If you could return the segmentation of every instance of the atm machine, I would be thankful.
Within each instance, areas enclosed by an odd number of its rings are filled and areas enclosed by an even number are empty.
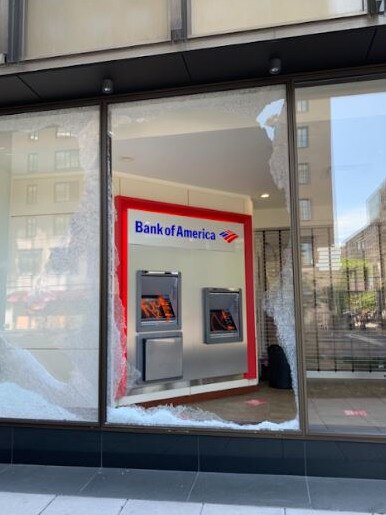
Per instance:
[[[202,316],[204,333],[202,337],[202,343],[197,342],[194,348],[194,354],[184,349],[181,304],[181,272],[139,270],[136,274],[136,366],[141,374],[142,384],[156,383],[161,384],[184,378],[183,364],[185,361],[185,374],[191,380],[199,379],[191,369],[190,360],[195,359],[204,363],[207,355],[204,344],[216,344],[223,345],[243,341],[242,288],[202,288]],[[218,352],[219,360],[215,360],[209,365],[208,376],[222,374],[218,371],[221,354],[220,348]]]
[[[142,380],[146,383],[157,381],[165,381],[177,379],[183,377],[183,341],[181,327],[181,274],[177,272],[139,270],[136,275],[137,289],[136,316],[137,346],[137,368],[142,372]]]
[[[133,375],[131,381],[122,373],[118,401],[122,405],[144,403],[248,387],[257,383],[256,364],[256,345],[254,325],[254,297],[251,216],[213,211],[208,214],[201,209],[188,206],[181,206],[118,196],[116,202],[118,215],[116,229],[119,266],[117,270],[124,316],[121,356],[129,365],[126,370]],[[230,240],[223,236],[230,231],[236,236]],[[150,227],[147,232],[142,227]]]
[[[206,344],[234,342],[240,342],[243,340],[242,307],[242,290],[229,288],[203,288],[204,326],[204,341]]]

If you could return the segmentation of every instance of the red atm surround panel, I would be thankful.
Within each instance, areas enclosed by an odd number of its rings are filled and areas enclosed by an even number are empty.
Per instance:
[[[253,267],[253,239],[252,216],[208,209],[121,196],[116,196],[115,201],[116,214],[115,233],[115,242],[118,255],[117,277],[119,286],[119,296],[122,306],[123,326],[121,334],[122,363],[127,363],[127,345],[128,281],[128,262],[129,258],[128,251],[129,240],[128,229],[128,209],[136,210],[217,221],[244,224],[244,241],[245,275],[246,280],[245,289],[247,325],[246,329],[247,343],[247,371],[243,377],[247,379],[255,379],[257,375],[257,358],[255,328],[254,274]],[[126,391],[127,375],[127,367],[123,365],[116,395],[116,399],[124,396]]]

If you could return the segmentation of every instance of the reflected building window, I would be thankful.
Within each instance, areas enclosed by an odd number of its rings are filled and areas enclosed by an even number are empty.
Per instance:
[[[28,172],[37,172],[38,170],[39,163],[38,160],[38,153],[34,153],[36,152],[32,153],[29,153],[27,159],[27,166]]]
[[[379,219],[381,211],[382,206],[381,191],[379,188],[375,193],[373,193],[367,201],[367,212],[369,219],[370,222],[372,222],[378,219]]]
[[[80,167],[79,154],[79,149],[71,149],[69,150],[61,150],[55,152],[55,170],[62,170],[77,169]]]
[[[309,108],[309,104],[308,100],[304,99],[303,99],[296,101],[296,110],[299,114],[300,113],[308,112]]]
[[[36,237],[37,231],[37,222],[36,217],[27,217],[25,220],[25,236],[28,238],[32,238]]]
[[[309,199],[300,199],[299,202],[299,212],[300,220],[303,221],[309,221],[312,219],[311,204],[311,200]]]
[[[70,130],[66,130],[66,129],[61,127],[57,127],[56,130],[56,138],[69,138],[73,136]]]
[[[35,142],[39,140],[39,132],[37,131],[31,131],[29,134],[29,139],[31,142]]]
[[[18,271],[20,275],[35,275],[39,272],[41,267],[42,253],[42,249],[32,249],[24,250],[18,250],[18,257],[17,261],[18,267]]]
[[[67,181],[65,182],[58,182],[54,184],[54,201],[58,203],[63,202],[68,202],[77,200],[79,196],[78,189],[78,181]]]
[[[297,130],[297,144],[298,148],[305,148],[309,146],[309,129],[306,125],[302,127],[298,127]]]
[[[32,204],[36,204],[37,202],[37,194],[38,188],[37,184],[29,184],[27,185],[26,194],[26,203],[31,205]]]
[[[310,174],[309,163],[299,163],[298,166],[298,180],[300,185],[308,184],[310,179]]]
[[[302,241],[301,244],[301,256],[302,266],[312,266],[313,264],[313,252],[312,241]]]

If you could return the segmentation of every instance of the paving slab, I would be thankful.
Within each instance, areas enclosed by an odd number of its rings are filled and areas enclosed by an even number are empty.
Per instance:
[[[39,515],[45,507],[51,503],[55,497],[53,495],[31,494],[4,492],[0,492],[0,513],[3,515]]]
[[[32,465],[0,465],[0,515],[41,515],[89,514],[96,515],[122,515],[147,513],[174,515],[183,511],[184,515],[250,515],[332,515],[336,513],[340,515],[386,514],[386,481],[357,479],[245,474],[124,469],[95,469],[83,467],[67,467]]]
[[[312,508],[317,509],[344,511],[350,512],[381,513],[386,513],[386,482],[382,480],[350,479],[344,478],[331,478],[309,477],[308,482]]]
[[[249,474],[199,473],[191,493],[189,500],[194,502],[198,502],[216,504],[233,504],[237,505],[310,508],[310,505],[305,477],[293,476],[259,475]]]
[[[119,515],[123,507],[127,501],[126,499],[120,499],[90,498],[74,496],[57,496],[41,513],[41,515]]]
[[[82,467],[67,467],[53,466],[31,465],[12,465],[0,474],[0,491],[43,494],[61,495],[73,495],[78,493],[84,485],[88,483],[95,474],[97,469]]]
[[[286,515],[369,515],[369,512],[336,511],[325,510],[303,509],[294,509],[288,508],[290,509],[286,509]]]
[[[194,515],[201,515],[202,511],[202,504],[196,503],[188,503],[157,501],[129,500],[122,511],[120,515]]]
[[[246,506],[229,505],[213,504],[204,504],[203,511],[202,509],[201,515],[285,515],[285,509],[283,508],[266,507]]]
[[[186,501],[193,485],[197,473],[193,472],[179,471],[168,471],[107,469],[101,469],[81,492],[81,496],[104,497],[113,497],[135,499],[169,501]]]

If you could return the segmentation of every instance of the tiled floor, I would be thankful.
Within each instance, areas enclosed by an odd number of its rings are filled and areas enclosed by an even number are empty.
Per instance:
[[[383,380],[325,379],[308,379],[307,383],[308,395],[308,411],[310,426],[315,432],[332,432],[375,435],[386,434],[386,385]],[[253,393],[203,401],[192,405],[217,415],[225,420],[232,421],[242,424],[254,424],[267,420],[279,423],[293,419],[296,415],[296,408],[294,396],[292,390],[282,390],[270,388],[267,383],[261,383]]]
[[[222,419],[242,424],[255,424],[267,420],[278,423],[290,420],[296,417],[296,407],[295,398],[292,390],[270,388],[266,383],[262,383],[256,387],[256,392],[242,395],[238,395],[195,403],[194,406],[218,415]]]
[[[0,515],[11,515],[205,515],[300,515],[353,514],[386,513],[386,481],[265,475],[202,473],[169,471],[79,468],[69,467],[55,467],[24,465],[0,466]]]
[[[368,378],[365,380],[355,379],[311,379],[307,379],[309,417],[310,425],[313,430],[319,432],[345,432],[361,434],[386,434],[386,386],[384,380],[372,380]]]

